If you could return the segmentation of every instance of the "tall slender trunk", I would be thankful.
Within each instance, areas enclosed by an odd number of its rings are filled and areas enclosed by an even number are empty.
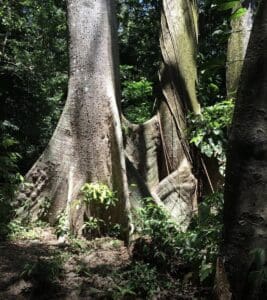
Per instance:
[[[228,158],[226,174],[225,193],[223,255],[225,259],[225,267],[233,293],[234,299],[265,299],[267,292],[267,288],[265,283],[266,276],[264,272],[266,267],[267,237],[267,207],[266,203],[267,187],[267,104],[266,100],[267,94],[267,1],[261,1],[254,23],[243,68],[237,96],[237,102],[230,134]]]
[[[83,0],[67,0],[69,36],[69,80],[67,101],[57,127],[46,149],[28,173],[25,179],[32,184],[22,189],[18,199],[25,209],[19,212],[22,218],[39,219],[45,201],[49,201],[51,205],[48,214],[49,222],[54,224],[59,213],[63,211],[67,212],[70,227],[76,232],[81,230],[85,212],[90,214],[94,210],[93,206],[89,212],[82,204],[78,208],[74,203],[79,197],[81,186],[86,182],[97,182],[106,184],[117,193],[119,201],[116,207],[111,213],[112,222],[122,224],[125,229],[127,224],[128,195],[120,120],[118,106],[119,89],[118,84],[118,64],[116,38],[115,5],[114,1],[108,0],[87,1]]]

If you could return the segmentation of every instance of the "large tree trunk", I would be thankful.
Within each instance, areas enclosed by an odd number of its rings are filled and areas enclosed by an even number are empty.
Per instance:
[[[243,16],[235,18],[231,20],[231,26],[232,30],[228,42],[227,58],[226,75],[227,94],[229,98],[236,96],[242,68],[247,48],[254,19],[254,17],[258,0],[246,0],[236,6],[233,11],[235,11],[239,8],[246,8],[247,10]]]
[[[18,214],[33,219],[39,219],[45,201],[52,202],[48,214],[48,218],[51,224],[55,223],[59,213],[66,211],[69,222],[69,226],[76,232],[81,229],[85,212],[90,215],[95,209],[92,205],[89,212],[82,204],[78,207],[73,204],[79,197],[81,186],[86,182],[96,182],[107,184],[112,190],[116,191],[119,201],[115,209],[111,211],[112,222],[122,224],[125,229],[127,224],[128,195],[120,120],[117,102],[119,93],[118,82],[118,65],[116,39],[115,6],[114,1],[108,0],[87,1],[83,0],[67,0],[69,36],[69,56],[70,64],[68,94],[67,100],[60,120],[47,148],[28,173],[25,179],[32,184],[24,188],[19,195],[20,203],[26,208]]]
[[[232,290],[234,299],[265,299],[267,292],[266,285],[264,291],[263,282],[266,277],[263,272],[266,267],[267,239],[267,207],[266,203],[267,185],[267,84],[267,1],[261,1],[254,23],[242,72],[239,90],[237,96],[237,101],[230,136],[225,188],[224,227],[224,234],[223,255],[225,259],[225,266]],[[251,251],[256,251],[258,255],[251,255]]]
[[[186,113],[191,110],[199,114],[200,108],[196,95],[196,83],[197,79],[196,62],[197,36],[197,17],[195,1],[178,1],[164,0],[162,14],[160,43],[163,57],[162,67],[160,71],[160,78],[162,87],[163,97],[158,114],[149,121],[141,125],[135,125],[125,121],[125,126],[129,133],[126,140],[126,151],[129,162],[128,174],[132,183],[137,183],[139,175],[145,184],[145,188],[132,190],[131,195],[135,203],[138,196],[152,195],[156,202],[166,208],[175,221],[184,230],[188,227],[193,213],[196,209],[196,198],[197,182],[192,172],[192,161],[189,146],[186,140]]]
[[[161,21],[161,30],[160,42],[163,59],[162,67],[160,71],[160,78],[162,87],[163,97],[159,112],[162,143],[161,161],[166,163],[160,167],[160,178],[163,179],[154,190],[171,212],[174,215],[183,223],[185,228],[189,224],[192,214],[196,209],[196,198],[197,182],[192,172],[192,160],[186,134],[186,115],[190,110],[197,114],[200,113],[200,106],[198,102],[196,94],[197,72],[196,64],[197,44],[197,10],[195,1],[178,1],[164,0],[163,5]]]

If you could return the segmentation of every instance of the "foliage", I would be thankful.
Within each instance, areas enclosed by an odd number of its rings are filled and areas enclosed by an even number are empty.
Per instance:
[[[142,77],[139,81],[124,81],[122,85],[122,106],[124,109],[124,113],[129,121],[136,123],[142,123],[151,117],[152,111],[153,102],[152,93],[153,92],[152,87],[152,82],[149,81]]]
[[[100,236],[103,231],[110,236],[118,236],[120,232],[120,224],[114,224],[110,221],[104,221],[104,214],[111,208],[116,206],[118,199],[115,192],[110,189],[107,185],[100,183],[86,183],[82,186],[81,191],[83,195],[83,201],[86,205],[90,205],[92,202],[96,204],[96,215],[87,217],[84,222],[83,229],[91,236],[96,234]],[[110,216],[108,219],[110,220]]]
[[[19,129],[8,121],[4,121],[0,123],[0,139],[1,137],[0,145],[0,193],[1,197],[12,197],[14,193],[15,187],[19,182],[20,178],[18,174],[18,160],[20,159],[20,155],[15,151],[15,147],[18,142],[13,136],[14,132]]]
[[[152,112],[153,108],[153,82],[149,81],[144,77],[139,78],[138,76],[133,75],[134,67],[129,65],[120,65],[120,74],[122,82],[122,104],[123,112],[128,120],[134,123],[142,123],[151,117]]]
[[[11,216],[12,210],[11,201],[13,198],[18,185],[22,179],[21,175],[18,172],[18,162],[21,156],[17,153],[15,148],[18,142],[13,136],[14,132],[18,130],[18,128],[9,122],[5,120],[6,121],[0,121],[0,237],[4,237],[8,233],[8,229],[7,225]]]
[[[185,242],[185,248],[180,251],[184,258],[191,262],[194,266],[198,268],[200,281],[203,281],[207,279],[212,279],[215,271],[215,266],[219,248],[219,244],[221,239],[222,219],[223,199],[223,193],[217,192],[205,198],[203,202],[199,206],[199,214],[195,217],[189,230],[184,234]]]
[[[120,56],[122,65],[128,65],[132,66],[131,74],[140,78],[142,76],[153,82],[153,84],[157,84],[158,80],[158,76],[157,73],[159,68],[161,55],[158,39],[159,39],[160,26],[161,0],[146,0],[142,1],[138,0],[118,0],[118,14],[119,28],[118,32],[119,36]]]
[[[205,106],[214,104],[226,98],[226,80],[225,76],[226,72],[226,59],[228,40],[230,33],[231,35],[230,20],[242,17],[246,12],[246,8],[241,5],[244,1],[242,0],[231,1],[223,0],[198,0],[199,14],[199,23],[200,33],[198,59],[198,77],[199,81],[198,88],[198,96],[201,104]]]
[[[34,160],[43,149],[52,133],[61,111],[67,85],[67,34],[64,7],[64,1],[54,0],[43,1],[39,0],[12,1],[8,0],[2,0],[0,6],[0,97],[1,105],[0,120],[6,119],[18,128],[14,136],[18,142],[17,149],[24,159],[19,163],[23,171],[27,170]]]
[[[61,236],[68,236],[70,234],[69,229],[68,222],[68,218],[66,210],[64,210],[59,214],[57,218],[56,229],[56,233],[58,237]]]
[[[32,280],[36,281],[39,285],[44,286],[46,286],[50,284],[55,282],[59,277],[61,275],[62,271],[63,270],[62,265],[64,261],[62,256],[60,254],[56,254],[49,258],[39,258],[37,261],[33,262],[28,262],[24,265],[23,270],[20,275],[22,279],[23,278],[27,280]]]
[[[114,299],[120,299],[126,296],[136,296],[143,297],[146,299],[150,299],[156,291],[158,287],[159,282],[158,281],[158,277],[156,268],[150,265],[145,263],[136,262],[130,266],[130,267],[120,274],[116,273],[119,278],[119,283],[116,287],[116,291],[112,294]]]
[[[214,104],[216,105],[204,107],[201,115],[195,115],[191,114],[189,117],[189,135],[190,143],[192,143],[204,154],[209,157],[213,157],[217,159],[220,169],[221,174],[224,175],[226,159],[227,135],[227,130],[231,122],[232,118],[234,105],[233,100],[227,100]]]
[[[161,0],[118,0],[119,39],[121,68],[121,76],[122,95],[123,99],[122,106],[123,112],[128,119],[135,123],[142,123],[151,117],[154,99],[159,97],[160,85],[159,83],[158,72],[161,60],[161,53],[159,43]]]
[[[128,106],[124,111],[124,113],[128,120],[132,122],[132,123],[139,124],[143,123],[149,119],[151,117],[152,113],[152,103],[149,103],[145,101],[144,102],[134,105]]]
[[[227,11],[220,11],[218,6],[226,0],[198,0],[199,14],[199,27],[200,33],[198,59],[198,96],[202,105],[211,105],[226,98],[226,84],[225,80],[226,68],[226,63],[227,43],[230,32],[229,19],[231,14]]]
[[[124,88],[122,94],[122,102],[126,102],[127,104],[132,103],[140,102],[140,100],[144,100],[147,98],[152,96],[152,83],[143,78],[142,77],[140,81],[125,81],[124,84]]]
[[[25,240],[23,239],[27,240],[32,239],[32,240],[40,238],[40,234],[43,228],[47,227],[47,223],[43,222],[40,221],[29,224],[26,227],[20,220],[16,219],[14,219],[7,225],[8,229],[8,238],[11,240],[15,240],[19,238]]]
[[[110,189],[107,185],[99,183],[86,183],[82,186],[81,190],[83,194],[84,198],[83,200],[87,203],[93,202],[97,202],[103,204],[104,208],[107,209],[111,207],[111,206],[115,206],[118,200],[116,197],[116,193],[111,190]]]
[[[115,207],[118,201],[116,196],[116,192],[112,191],[107,185],[100,183],[85,183],[81,189],[82,194],[82,198],[74,201],[75,205],[83,203],[86,205],[89,205],[93,203],[97,204],[96,212],[96,216],[85,216],[84,224],[82,228],[86,234],[90,236],[101,235],[101,231],[105,228],[106,233],[111,236],[118,236],[120,232],[120,228],[119,224],[113,224],[110,222],[104,222],[102,217],[104,211],[108,211],[111,207]],[[66,236],[69,238],[74,239],[70,234],[67,211],[66,209],[58,215],[56,226],[56,232],[57,236]]]
[[[218,252],[218,246],[222,224],[221,216],[222,216],[222,193],[215,193],[205,199],[200,205],[198,215],[194,217],[190,228],[185,232],[180,231],[164,209],[154,204],[151,199],[144,199],[144,207],[137,212],[138,220],[136,225],[138,233],[144,236],[149,236],[151,239],[151,247],[144,246],[143,251],[144,258],[147,255],[151,262],[155,263],[158,267],[168,271],[174,274],[179,273],[179,265],[188,264],[195,273],[201,282],[211,280],[215,270],[215,263]],[[182,258],[183,262],[180,261]]]
[[[51,200],[49,197],[45,197],[41,199],[40,200],[40,206],[38,212],[38,217],[40,220],[44,220],[47,219],[49,211],[49,209],[51,206],[52,201]]]

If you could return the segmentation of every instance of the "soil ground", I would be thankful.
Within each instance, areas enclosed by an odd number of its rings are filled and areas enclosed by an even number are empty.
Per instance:
[[[196,296],[197,290],[184,284],[182,291],[180,285],[170,284],[168,289],[168,282],[164,283],[165,288],[157,288],[152,295],[140,297],[134,291],[125,274],[132,274],[137,278],[131,278],[131,282],[143,285],[139,288],[144,288],[147,280],[147,285],[154,285],[153,278],[144,277],[144,281],[140,278],[138,268],[136,273],[130,273],[126,270],[134,263],[131,255],[129,249],[124,246],[123,242],[116,239],[108,238],[102,238],[91,241],[81,240],[74,240],[70,241],[58,240],[52,228],[47,227],[35,229],[35,236],[26,238],[17,236],[8,241],[0,242],[0,300],[9,299],[19,300],[30,299],[34,299],[38,300],[47,299],[51,300],[56,299],[69,300],[84,299],[202,299],[206,298]],[[164,281],[172,280],[165,276]],[[137,263],[136,267],[141,267]]]

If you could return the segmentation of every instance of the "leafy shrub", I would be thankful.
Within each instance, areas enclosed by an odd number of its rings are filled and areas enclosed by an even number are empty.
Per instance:
[[[17,164],[20,156],[14,149],[18,142],[14,138],[12,134],[19,129],[8,121],[1,121],[0,124],[0,236],[4,236],[8,233],[8,229],[7,225],[10,218],[12,209],[11,205],[11,201],[18,185],[22,179],[21,175],[18,172],[18,168]]]
[[[0,119],[7,119],[18,126],[20,130],[15,136],[18,141],[17,150],[24,158],[20,163],[21,168],[25,173],[43,150],[52,135],[64,103],[68,76],[67,26],[65,8],[65,1],[56,1],[52,0],[42,1],[18,1],[2,0],[0,7],[0,18],[1,38],[0,65],[1,80],[0,85],[0,98],[1,104]]]
[[[122,92],[122,99],[124,102],[133,104],[136,102],[142,102],[143,100],[152,96],[152,83],[148,81],[144,78],[142,78],[138,81],[128,81],[124,82],[124,88]]]
[[[118,284],[114,293],[113,294],[113,299],[126,299],[122,297],[129,296],[138,296],[146,299],[150,299],[153,295],[157,289],[159,284],[158,279],[156,268],[146,263],[135,262],[132,266],[131,264],[128,269],[120,273],[112,274],[117,276]]]
[[[56,231],[57,237],[69,235],[70,232],[69,231],[68,221],[67,217],[68,218],[66,210],[64,210],[57,216]]]
[[[218,251],[218,244],[220,239],[220,235],[222,222],[221,218],[222,204],[222,193],[215,193],[208,197],[200,204],[199,211],[199,215],[195,216],[189,229],[185,232],[180,231],[176,224],[171,220],[169,215],[164,209],[153,203],[151,199],[144,199],[144,207],[137,212],[138,220],[136,226],[140,235],[151,237],[151,246],[144,245],[143,254],[148,256],[149,261],[154,263],[160,268],[166,270],[175,275],[181,273],[180,268],[188,270],[193,270],[200,282],[208,281],[212,276],[215,270],[215,263]]]
[[[88,203],[93,202],[97,202],[103,204],[104,208],[107,209],[111,207],[111,206],[115,206],[118,200],[116,197],[116,193],[111,190],[110,189],[107,185],[99,183],[86,183],[82,186],[81,190],[83,194],[84,198],[83,197],[84,202]]]
[[[21,222],[21,221],[17,219],[13,219],[12,221],[7,224],[8,231],[8,235],[9,239],[14,240],[18,239],[18,238],[27,240],[27,239],[31,240],[36,239],[38,239],[43,228],[47,226],[48,224],[44,222],[40,221],[34,222],[26,225]]]
[[[106,212],[107,214],[109,209],[116,206],[118,199],[115,192],[110,189],[107,185],[100,183],[85,183],[81,189],[83,196],[82,200],[86,205],[90,205],[90,203],[96,203],[96,215],[87,217],[84,222],[83,229],[91,236],[97,235],[101,236],[101,231],[103,231],[110,236],[118,236],[120,232],[120,224],[114,224],[110,221],[104,221],[103,219]]]
[[[20,155],[14,151],[14,147],[18,142],[13,138],[12,133],[19,129],[8,121],[4,121],[0,123],[0,135],[1,139],[0,146],[0,192],[3,196],[12,197],[16,186],[19,182],[18,168],[17,163],[20,158]]]
[[[124,109],[124,113],[128,120],[136,124],[140,124],[145,122],[146,121],[151,117],[152,109],[152,103],[147,102],[143,101],[145,102],[138,104],[129,106]]]
[[[201,115],[190,115],[189,120],[189,133],[190,143],[194,144],[202,153],[209,157],[215,157],[218,162],[220,167],[220,171],[223,176],[225,169],[226,156],[225,152],[227,144],[227,129],[231,123],[233,112],[234,105],[233,100],[227,100],[218,103],[212,106],[205,107],[203,110]]]

